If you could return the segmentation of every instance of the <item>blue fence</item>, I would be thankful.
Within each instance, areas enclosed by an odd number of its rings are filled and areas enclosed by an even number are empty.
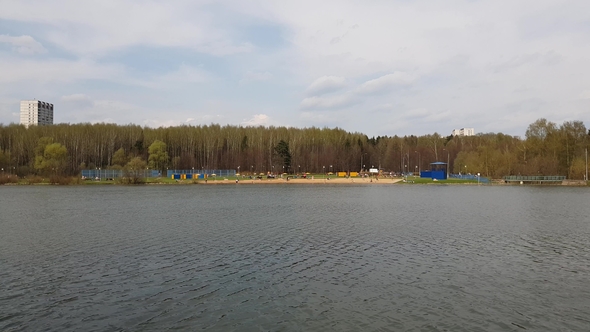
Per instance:
[[[449,178],[463,179],[466,180],[473,180],[477,181],[478,177],[477,175],[467,174],[449,174]],[[482,183],[488,183],[490,182],[488,178],[482,177],[480,175],[479,180],[479,182]]]
[[[176,174],[191,174],[192,179],[197,177],[202,178],[205,173],[208,177],[213,176],[217,176],[221,177],[228,176],[236,176],[236,170],[229,170],[211,169],[213,170],[205,169],[200,169],[195,170],[192,169],[188,170],[167,170],[167,177],[169,178]]]
[[[82,170],[80,175],[84,178],[95,179],[97,178],[102,179],[119,178],[124,176],[124,170],[94,169],[88,170]],[[157,177],[161,175],[158,170],[151,170],[147,169],[147,170],[142,171],[141,177]]]
[[[504,179],[507,182],[540,182],[561,182],[567,178],[564,176],[505,176]]]
[[[439,180],[445,180],[447,179],[445,170],[433,170],[429,171],[421,171],[420,173],[420,177],[423,178],[429,178]]]

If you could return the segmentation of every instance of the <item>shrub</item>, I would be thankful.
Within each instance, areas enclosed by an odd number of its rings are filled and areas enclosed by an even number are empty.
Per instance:
[[[18,183],[18,177],[15,175],[0,175],[0,185],[3,185],[9,183]]]
[[[49,183],[52,184],[62,185],[66,185],[70,184],[72,179],[69,177],[62,176],[58,175],[51,175],[49,179]]]
[[[28,184],[34,184],[41,183],[43,180],[43,178],[39,176],[34,175],[30,175],[26,177],[26,179]]]
[[[140,177],[128,176],[124,176],[116,179],[116,182],[122,184],[143,184],[145,183],[145,179]]]

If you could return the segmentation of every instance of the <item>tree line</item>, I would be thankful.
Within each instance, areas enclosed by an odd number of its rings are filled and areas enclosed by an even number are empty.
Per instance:
[[[348,132],[339,128],[321,128],[253,127],[209,125],[150,128],[136,125],[96,124],[60,124],[49,126],[0,125],[0,166],[4,173],[23,175],[44,174],[77,175],[82,169],[140,167],[149,167],[163,172],[167,169],[234,169],[241,173],[281,173],[356,171],[378,168],[388,172],[413,172],[430,168],[429,164],[436,161],[448,162],[452,173],[480,173],[485,177],[498,178],[507,175],[563,175],[573,179],[584,179],[587,149],[590,142],[590,133],[581,121],[567,121],[559,125],[544,119],[539,119],[527,127],[525,138],[497,133],[488,133],[465,137],[442,136],[436,133],[420,136],[384,136],[372,137],[356,132]]]

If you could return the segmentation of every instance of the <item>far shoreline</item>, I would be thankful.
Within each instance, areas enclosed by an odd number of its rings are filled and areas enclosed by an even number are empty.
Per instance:
[[[534,183],[506,183],[500,180],[493,180],[489,183],[485,183],[474,181],[452,179],[446,180],[434,180],[416,177],[406,179],[397,177],[393,178],[389,177],[324,177],[320,177],[296,178],[255,178],[251,179],[246,177],[242,178],[226,178],[190,179],[148,178],[146,181],[134,184],[122,183],[112,180],[83,180],[76,178],[70,178],[71,181],[60,183],[50,183],[48,179],[41,179],[37,182],[27,182],[26,178],[21,179],[17,182],[0,184],[6,186],[25,186],[30,185],[53,186],[102,186],[106,185],[127,186],[156,185],[232,185],[350,185],[390,185],[394,184],[401,185],[470,185],[493,186],[539,186],[546,187],[550,186],[571,187],[588,187],[588,183],[584,181],[572,180],[567,180],[562,183],[548,183],[544,184]]]

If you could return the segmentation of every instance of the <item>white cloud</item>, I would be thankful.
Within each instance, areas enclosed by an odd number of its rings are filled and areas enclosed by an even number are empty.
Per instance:
[[[86,101],[71,94],[81,92],[91,96],[87,114],[81,114],[81,119],[102,117],[93,98],[135,104],[135,108],[116,108],[103,117],[122,123],[142,123],[148,119],[165,123],[173,118],[182,123],[190,117],[193,123],[241,121],[245,114],[260,114],[289,125],[337,125],[372,135],[447,132],[437,126],[463,127],[480,120],[478,131],[505,131],[520,135],[540,115],[580,120],[590,123],[587,101],[590,97],[589,55],[586,2],[582,1],[527,0],[435,1],[374,1],[369,4],[351,0],[245,1],[178,0],[173,7],[163,2],[141,2],[134,0],[105,0],[91,4],[67,0],[35,1],[3,0],[0,20],[15,22],[10,36],[2,35],[0,53],[0,100],[12,100],[31,95],[61,102],[69,108]],[[248,82],[273,82],[269,84],[254,84],[246,90],[238,85]],[[379,117],[388,121],[361,120],[355,114],[371,119]],[[253,123],[264,123],[264,117],[252,117]],[[207,104],[211,100],[226,101],[220,105]],[[412,117],[407,126],[399,126],[400,122]],[[507,125],[505,118],[515,119]]]
[[[358,93],[365,94],[371,94],[385,92],[392,89],[396,86],[408,86],[414,81],[413,77],[405,73],[401,72],[395,72],[395,73],[382,76],[378,78],[371,80],[365,82],[357,89]]]
[[[338,95],[336,96],[331,96],[321,97],[315,96],[306,98],[301,101],[300,106],[304,109],[322,109],[345,108],[351,106],[358,101],[348,95]]]
[[[507,61],[502,61],[502,62],[492,66],[492,70],[496,73],[521,67],[521,66],[530,65],[542,64],[543,65],[553,65],[558,63],[564,58],[555,52],[549,52],[545,54],[538,53],[526,54],[518,55]]]
[[[123,76],[124,71],[121,65],[104,64],[100,64],[93,61],[81,60],[76,61],[60,60],[41,60],[37,61],[19,58],[4,58],[0,57],[0,84],[6,84],[18,82],[30,82],[36,84],[74,82],[74,81],[90,79],[112,79]]]
[[[345,87],[346,87],[346,80],[344,77],[334,76],[323,76],[318,78],[308,87],[307,92],[310,95],[321,95],[325,93],[337,91]]]
[[[31,5],[28,1],[6,0],[3,4],[0,19],[4,19],[45,25],[50,28],[42,32],[45,39],[62,48],[79,55],[92,56],[103,55],[126,47],[144,45],[171,47],[181,47],[219,56],[248,52],[254,48],[249,42],[235,42],[230,34],[226,31],[224,22],[215,17],[207,7],[211,5],[210,1],[177,1],[174,6],[158,2],[139,3],[133,0],[103,0],[89,5],[85,3],[65,0],[57,0],[50,3],[41,1]]]
[[[15,37],[7,35],[0,35],[0,43],[7,43],[12,45],[13,50],[21,54],[28,55],[46,53],[47,51],[42,45],[32,37],[28,35],[24,35]]]
[[[247,120],[244,120],[241,124],[245,126],[267,126],[271,124],[271,120],[269,116],[265,114],[256,114],[251,118]]]
[[[168,119],[161,119],[157,118],[159,119],[147,119],[143,121],[143,125],[149,127],[156,128],[161,127],[165,127],[163,128],[178,126],[182,124],[182,122],[180,121]]]

